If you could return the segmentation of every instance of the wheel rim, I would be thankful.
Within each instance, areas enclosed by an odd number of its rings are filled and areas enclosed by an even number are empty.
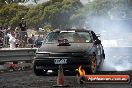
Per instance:
[[[91,69],[92,73],[95,73],[97,68],[96,59],[96,57],[94,56],[92,56],[91,65]]]

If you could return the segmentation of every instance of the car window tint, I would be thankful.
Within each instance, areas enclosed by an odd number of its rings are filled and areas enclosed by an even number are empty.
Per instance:
[[[79,37],[74,38],[75,36],[73,34],[73,37],[75,41],[73,42],[82,43],[91,43],[91,38],[88,32],[77,32],[76,35],[77,36]]]
[[[71,43],[90,43],[91,42],[91,38],[88,32],[64,32],[60,33],[58,32],[55,32],[48,34],[47,39],[46,37],[45,43],[58,43],[58,40],[66,39]]]
[[[51,34],[50,32],[45,40],[45,43],[57,43],[58,41],[58,39],[59,33],[55,32],[57,33],[52,32]]]

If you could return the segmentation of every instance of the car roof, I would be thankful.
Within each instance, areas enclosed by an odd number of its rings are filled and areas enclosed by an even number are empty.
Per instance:
[[[93,30],[83,29],[56,29],[52,32],[56,32],[67,31],[68,32],[69,31],[82,32],[91,32]]]

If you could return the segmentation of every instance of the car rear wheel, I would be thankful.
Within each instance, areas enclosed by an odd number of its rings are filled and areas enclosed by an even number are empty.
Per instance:
[[[102,55],[101,60],[98,67],[99,71],[102,70],[104,63],[105,58],[104,55]]]
[[[95,74],[97,70],[97,64],[96,55],[94,53],[90,58],[90,64],[88,68],[90,69],[86,69],[86,73],[88,73]]]

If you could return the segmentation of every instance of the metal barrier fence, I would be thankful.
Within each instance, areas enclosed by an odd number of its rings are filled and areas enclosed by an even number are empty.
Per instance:
[[[36,48],[18,48],[14,49],[5,48],[1,49],[0,50],[0,62],[4,62],[13,61],[20,61],[33,60],[34,56],[35,56]]]
[[[1,72],[6,71],[12,71],[25,70],[27,69],[28,70],[32,69],[32,65],[33,67],[32,63],[33,59],[35,56],[36,48],[17,48],[13,49],[7,48],[4,48],[0,49],[0,72],[3,71]]]

